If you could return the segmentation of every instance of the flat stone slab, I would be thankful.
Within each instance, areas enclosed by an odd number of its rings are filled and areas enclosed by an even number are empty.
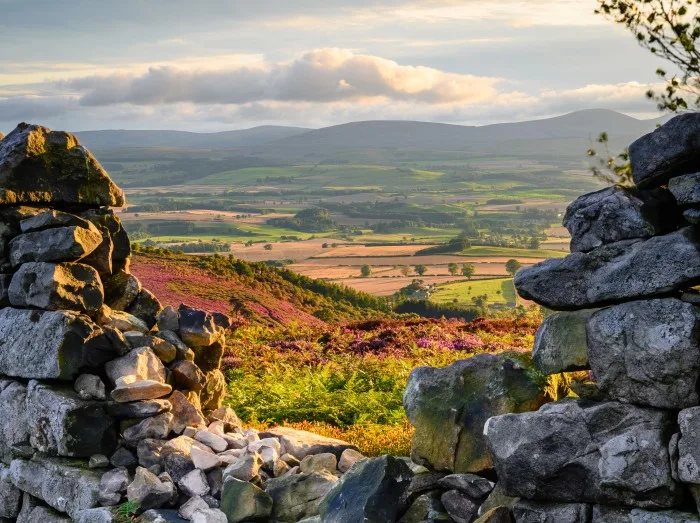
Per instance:
[[[83,204],[90,205],[122,206],[126,203],[123,193],[112,181],[96,159],[80,144],[75,136],[66,132],[54,131],[42,126],[21,123],[0,142],[0,204],[43,203]]]
[[[77,376],[84,360],[85,346],[86,342],[101,334],[101,330],[85,316],[63,311],[46,311],[5,308],[0,310],[0,374],[7,376],[27,378],[72,380]]]
[[[585,308],[592,308],[645,298],[661,297],[700,283],[700,233],[689,226],[675,232],[645,240],[627,240],[603,246],[586,253],[577,252],[560,259],[550,259],[528,268],[520,270],[515,277],[515,285],[520,296],[555,310],[575,310]]]
[[[102,233],[88,221],[90,228],[84,228],[80,226],[67,226],[26,233],[16,236],[9,244],[9,259],[14,267],[27,262],[43,262],[78,261],[93,252],[103,241]]]
[[[306,431],[283,427],[276,427],[260,433],[259,436],[261,439],[270,438],[278,438],[285,452],[290,454],[299,460],[309,455],[313,455],[323,453],[332,453],[339,459],[343,451],[347,449],[359,450],[357,447],[341,440],[326,437]]]

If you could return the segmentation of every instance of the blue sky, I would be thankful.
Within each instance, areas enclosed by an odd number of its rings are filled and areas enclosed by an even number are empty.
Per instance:
[[[0,131],[9,131],[19,120],[72,130],[118,128],[208,131],[243,128],[267,124],[319,126],[364,119],[411,119],[476,125],[545,117],[585,108],[609,108],[641,117],[655,117],[655,106],[643,97],[646,89],[657,81],[653,73],[660,64],[625,31],[593,14],[596,0],[265,0],[249,1],[197,0],[70,0],[0,0]]]

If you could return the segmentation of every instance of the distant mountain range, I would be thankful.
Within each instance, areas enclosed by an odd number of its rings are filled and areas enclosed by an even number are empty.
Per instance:
[[[269,154],[276,156],[282,151],[294,156],[313,155],[357,149],[407,149],[460,151],[472,149],[476,146],[492,145],[505,142],[529,142],[543,140],[591,140],[604,131],[616,140],[626,142],[652,130],[666,119],[640,120],[611,110],[584,110],[549,119],[481,126],[468,126],[412,121],[362,121],[316,129],[276,126],[262,126],[249,129],[211,133],[197,133],[180,131],[144,130],[108,130],[77,132],[80,141],[89,148],[99,150],[125,148],[241,149],[258,154]]]

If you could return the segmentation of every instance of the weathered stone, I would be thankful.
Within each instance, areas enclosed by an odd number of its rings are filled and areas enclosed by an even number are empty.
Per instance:
[[[222,332],[214,341],[211,345],[199,347],[195,346],[193,348],[195,363],[206,373],[208,373],[219,369],[225,348],[225,337]]]
[[[176,332],[179,328],[179,317],[177,311],[174,310],[173,307],[168,305],[159,312],[157,316],[157,323],[159,331],[171,331]]]
[[[72,226],[78,226],[87,229],[92,228],[87,220],[72,214],[53,209],[49,209],[34,215],[25,218],[18,222],[22,233],[35,232],[46,229],[59,227]]]
[[[131,468],[135,467],[138,463],[137,459],[132,452],[122,446],[114,452],[110,458],[110,464],[114,467],[120,467]]]
[[[114,272],[112,276],[104,281],[105,302],[113,309],[119,311],[125,311],[137,297],[142,290],[141,282],[135,276],[125,271],[122,270]]]
[[[457,490],[450,490],[443,493],[440,499],[450,517],[457,523],[471,523],[476,518],[479,506],[471,500],[467,495]]]
[[[155,439],[166,439],[171,430],[173,416],[169,411],[155,416],[144,419],[135,425],[123,431],[124,439],[128,442],[136,442],[140,440],[148,438]]]
[[[221,407],[227,392],[227,383],[224,374],[218,368],[207,373],[205,377],[206,384],[200,393],[200,398],[202,410],[207,411],[217,410]]]
[[[142,467],[137,467],[134,479],[127,488],[127,497],[129,501],[138,502],[141,510],[146,510],[154,508],[158,508],[162,506],[172,499],[174,486],[171,482],[163,482],[154,474]]]
[[[206,429],[202,429],[197,431],[194,437],[194,439],[208,446],[217,452],[222,452],[227,449],[228,445],[225,439],[221,437],[214,434]]]
[[[24,444],[29,442],[29,429],[27,420],[26,401],[27,388],[24,384],[14,381],[4,379],[0,381],[0,417],[3,421],[0,425],[0,460],[4,462],[9,463],[14,456],[13,449],[15,446]]]
[[[347,472],[355,463],[366,458],[361,453],[353,449],[347,449],[343,451],[338,462],[338,469],[343,473]]]
[[[586,327],[589,317],[598,310],[595,309],[570,312],[563,312],[547,316],[536,334],[532,355],[533,362],[539,370],[547,374],[553,374],[588,369],[588,349]]]
[[[449,517],[446,513],[438,492],[433,492],[416,497],[408,509],[401,518],[398,523],[422,523],[426,521],[433,521],[438,514],[444,515],[445,521]]]
[[[324,523],[349,523],[359,521],[375,522],[396,521],[399,515],[401,501],[408,489],[412,474],[405,463],[391,456],[381,456],[383,457],[364,460],[358,463],[335,484],[320,505],[320,515]]]
[[[115,403],[111,402],[106,404],[107,412],[110,416],[118,418],[145,418],[154,416],[166,412],[170,412],[172,406],[169,401],[161,399],[154,399],[150,400],[145,400],[128,403]]]
[[[570,252],[586,252],[603,245],[629,239],[647,238],[669,232],[677,222],[672,217],[677,214],[674,199],[668,191],[661,189],[643,191],[615,186],[595,192],[586,194],[578,198],[568,206],[563,222],[564,226],[568,229],[572,236]]]
[[[99,376],[88,374],[81,374],[76,380],[74,384],[74,389],[81,399],[86,400],[106,400],[106,393],[105,386]]]
[[[267,493],[256,486],[248,482],[229,477],[224,482],[221,498],[221,509],[227,516],[229,523],[237,523],[245,521],[253,521],[258,520],[267,521],[272,513],[273,500]]]
[[[202,450],[212,452],[208,447],[186,436],[180,436],[171,440],[164,444],[160,452],[162,456],[165,469],[170,475],[174,481],[178,481],[188,473],[195,469],[194,465],[191,458],[191,450],[194,445]]]
[[[636,508],[634,509],[627,509],[618,507],[596,506],[592,508],[592,523],[696,523],[700,521],[700,517],[696,514],[691,514],[672,510],[656,511],[652,512]]]
[[[106,325],[101,326],[104,335],[107,339],[111,347],[111,351],[118,356],[122,356],[129,352],[131,348],[128,343],[122,332],[114,327]]]
[[[9,308],[0,309],[0,374],[15,377],[47,379],[72,379],[76,377],[84,359],[85,343],[101,333],[98,327],[87,318],[71,312],[59,311],[20,310]]]
[[[217,328],[212,315],[208,312],[181,305],[178,310],[179,316],[179,328],[178,332],[183,341],[191,347],[207,347],[213,344],[221,334],[221,329]]]
[[[266,484],[266,491],[273,500],[273,507],[270,521],[279,523],[296,522],[303,518],[318,515],[320,503],[337,481],[334,475],[313,473],[314,474],[297,474],[268,480]]]
[[[322,453],[315,455],[309,455],[302,459],[300,463],[300,469],[302,473],[323,472],[334,473],[337,469],[337,465],[338,461],[335,455],[331,453]]]
[[[82,510],[77,513],[75,517],[75,523],[111,523],[117,519],[113,512],[107,508],[100,507],[100,508]]]
[[[512,412],[521,412],[536,409],[547,400],[541,384],[532,378],[537,372],[524,361],[521,355],[504,353],[499,355],[479,354],[467,360],[462,360],[444,368],[420,367],[411,373],[404,396],[404,406],[409,420],[416,429],[412,441],[412,457],[414,462],[442,471],[461,473],[476,473],[493,468],[482,432],[484,424],[491,416]]]
[[[208,418],[209,422],[220,421],[224,423],[224,430],[228,432],[242,428],[242,422],[233,409],[229,407],[219,407],[208,414]]]
[[[212,452],[208,452],[196,447],[192,447],[190,453],[191,460],[196,468],[204,471],[208,471],[218,467],[223,463],[220,457]]]
[[[142,333],[147,333],[149,330],[145,322],[138,318],[126,312],[108,309],[107,311],[103,306],[102,313],[101,324],[109,326],[123,332],[134,331],[138,331]]]
[[[90,221],[97,226],[106,228],[109,232],[112,240],[113,246],[112,257],[114,261],[119,261],[127,259],[131,254],[131,243],[128,236],[119,219],[114,213],[113,210],[106,207],[88,209],[80,213],[80,216]]]
[[[242,481],[250,481],[257,477],[263,464],[263,458],[258,454],[254,452],[245,455],[232,464],[228,465],[223,472],[223,477],[224,481],[230,477]]]
[[[96,507],[99,502],[99,485],[102,473],[90,470],[71,460],[60,458],[51,458],[38,455],[30,460],[14,459],[10,466],[10,475],[13,483],[20,489],[42,500],[55,509],[74,517],[78,511]]]
[[[111,391],[110,395],[113,400],[117,402],[124,403],[144,400],[148,400],[161,398],[171,393],[172,389],[170,385],[165,384],[158,381],[148,380],[139,380],[128,383],[123,382],[119,384]]]
[[[10,306],[9,295],[9,286],[10,286],[13,274],[0,274],[0,308]]]
[[[38,502],[25,511],[24,507],[17,519],[17,523],[71,523],[75,519],[66,516],[59,512]],[[76,521],[78,518],[78,514],[76,514]]]
[[[285,451],[300,460],[310,454],[329,453],[333,453],[339,458],[343,451],[349,448],[358,451],[357,447],[341,440],[325,437],[306,431],[293,429],[285,427],[276,427],[260,433],[258,437],[265,438],[278,438]]]
[[[592,316],[588,324],[589,360],[599,388],[607,396],[620,401],[663,408],[680,409],[698,404],[697,382],[700,377],[700,310],[690,304],[672,298],[632,302],[603,309]]]
[[[227,523],[228,519],[226,514],[222,511],[218,509],[212,508],[204,510],[199,510],[195,511],[192,517],[192,523]]]
[[[700,171],[700,116],[696,113],[686,113],[675,117],[651,133],[642,136],[629,146],[629,154],[635,185],[640,188],[658,187],[667,183],[672,177]]]
[[[179,517],[177,510],[171,509],[152,509],[146,511],[139,517],[138,522],[141,523],[187,523],[187,521]]]
[[[73,204],[123,206],[125,202],[124,195],[112,182],[97,160],[80,144],[74,135],[59,131],[52,131],[45,127],[21,123],[0,142],[0,204],[34,203]]]
[[[12,481],[9,467],[0,463],[0,518],[16,518],[20,512],[22,494],[20,490],[14,485]]]
[[[202,497],[198,496],[193,496],[182,505],[179,509],[178,513],[180,517],[187,520],[191,520],[194,513],[198,510],[205,510],[209,508],[209,505],[204,501]]]
[[[683,210],[683,217],[688,223],[698,225],[696,224],[700,224],[700,209],[696,208],[691,208]]]
[[[194,352],[185,344],[182,341],[175,332],[165,330],[161,330],[155,334],[157,337],[161,338],[175,346],[177,352],[176,357],[177,360],[187,360],[194,361]]]
[[[116,449],[117,437],[115,423],[105,412],[104,403],[83,400],[67,385],[51,385],[32,380],[28,384],[26,406],[30,440],[32,446],[41,452],[70,457],[88,457],[94,454],[110,454]]]
[[[67,310],[90,313],[94,313],[102,307],[103,301],[103,291],[101,282],[97,271],[90,266],[77,263],[61,263],[57,264],[41,262],[24,263],[12,278],[8,292],[10,302],[14,307],[31,308],[37,308],[47,310]]]
[[[480,514],[484,514],[493,509],[500,507],[504,507],[511,509],[518,500],[519,498],[506,495],[500,482],[498,482],[491,493],[482,504],[480,508]]]
[[[516,523],[586,523],[590,521],[592,508],[591,505],[577,503],[567,504],[548,503],[550,504],[537,503],[529,501],[520,501],[513,506],[513,511]]]
[[[156,324],[156,317],[162,307],[158,299],[149,291],[145,289],[141,289],[141,290],[129,305],[126,310],[130,313],[142,320],[151,328]]]
[[[628,505],[646,508],[662,508],[675,506],[682,498],[682,488],[672,479],[668,447],[675,421],[669,412],[613,402],[596,402],[569,399],[545,405],[537,412],[496,416],[489,420],[484,428],[490,452],[493,457],[499,481],[507,495],[537,500],[559,502],[579,502]]]
[[[169,368],[172,374],[174,386],[179,389],[198,391],[202,390],[206,384],[206,378],[204,374],[194,362],[184,360],[174,362]]]
[[[128,471],[124,466],[107,471],[102,475],[99,486],[100,490],[100,503],[104,505],[112,505],[118,503],[121,498],[121,493],[125,492],[130,482],[130,476]],[[116,503],[105,503],[105,501],[113,501],[116,497]]]
[[[172,412],[174,416],[173,427],[173,432],[180,433],[187,427],[201,427],[205,425],[205,421],[200,411],[188,400],[186,396],[179,391],[173,391],[171,395],[167,398],[172,406]]]
[[[694,173],[675,177],[670,180],[668,184],[668,188],[675,198],[679,206],[690,206],[700,204],[700,172],[696,172]]]
[[[98,227],[102,235],[102,241],[99,246],[87,256],[82,259],[81,263],[93,267],[99,274],[102,279],[106,279],[110,277],[113,271],[112,254],[113,256],[113,243],[108,230],[103,227]]]
[[[22,234],[15,237],[9,244],[9,260],[14,267],[26,262],[76,262],[87,256],[97,248],[102,241],[102,235],[93,225],[88,229],[77,226],[60,227],[41,231]]]
[[[203,496],[209,493],[210,488],[207,482],[207,479],[203,471],[199,469],[194,469],[178,480],[178,485],[183,492],[188,496]]]
[[[556,310],[567,310],[596,307],[643,298],[650,298],[667,295],[673,291],[692,286],[700,282],[700,233],[689,226],[675,232],[645,240],[627,240],[603,246],[586,253],[573,253],[564,258],[546,260],[534,266],[520,270],[515,276],[515,284],[520,296]]]
[[[679,481],[686,483],[700,484],[700,407],[692,407],[681,411],[678,415],[678,422],[680,429],[680,436],[677,442],[677,472]]]
[[[121,357],[111,361],[105,365],[105,372],[114,385],[118,379],[127,376],[134,376],[139,380],[150,380],[165,383],[166,373],[163,364],[150,348],[146,347],[142,347],[133,350]]]
[[[446,490],[457,490],[465,494],[471,499],[477,501],[485,499],[491,493],[494,488],[495,484],[487,479],[471,474],[453,474],[444,477],[438,481],[439,486]]]

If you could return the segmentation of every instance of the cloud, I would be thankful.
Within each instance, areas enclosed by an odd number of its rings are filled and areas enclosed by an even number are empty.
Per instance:
[[[380,98],[389,100],[412,101],[435,104],[474,103],[494,97],[500,79],[445,72],[431,67],[403,65],[377,56],[356,54],[348,50],[334,48],[313,50],[290,62],[245,65],[235,64],[229,68],[203,69],[168,66],[153,67],[143,74],[120,73],[79,78],[60,83],[60,87],[78,94],[82,105],[93,106],[118,104],[153,105],[187,102],[198,104],[242,104],[265,101],[332,102],[347,100],[361,101]]]

